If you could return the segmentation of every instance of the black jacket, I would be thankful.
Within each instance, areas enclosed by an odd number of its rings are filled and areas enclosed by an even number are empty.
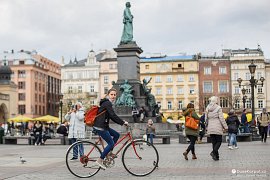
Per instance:
[[[109,100],[105,98],[100,101],[100,107],[98,113],[98,114],[106,110],[106,112],[97,117],[94,123],[94,127],[102,128],[108,130],[109,128],[109,123],[110,119],[114,121],[116,123],[122,125],[124,124],[124,121],[118,117],[115,113],[113,109],[112,104]]]
[[[230,115],[230,113],[228,118],[227,118],[226,122],[228,126],[228,132],[231,133],[237,134],[238,133],[238,129],[240,124],[240,122],[237,116],[237,115],[234,114]]]

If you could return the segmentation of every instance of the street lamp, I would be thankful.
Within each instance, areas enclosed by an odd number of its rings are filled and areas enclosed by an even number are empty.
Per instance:
[[[245,105],[247,96],[245,95],[246,91],[247,90],[243,87],[242,91],[241,89],[243,96],[243,100],[242,98],[243,102],[243,107],[245,110]]]
[[[62,100],[63,98],[63,94],[61,93],[59,94],[60,104],[59,102],[60,108],[60,121],[62,125],[62,109],[63,111],[62,107],[63,109],[63,104]]]
[[[254,64],[253,59],[251,63],[248,67],[249,67],[249,70],[251,74],[251,79],[249,80],[250,84],[249,84],[251,87],[251,99],[252,105],[251,103],[252,109],[252,122],[254,125],[255,113],[255,109],[254,92],[254,88],[258,87],[257,86],[257,85],[261,85],[263,88],[263,83],[265,79],[266,78],[262,77],[260,79],[260,84],[259,81],[254,77],[256,69],[256,65]],[[239,87],[241,87],[242,78],[238,78],[237,81],[239,83]]]

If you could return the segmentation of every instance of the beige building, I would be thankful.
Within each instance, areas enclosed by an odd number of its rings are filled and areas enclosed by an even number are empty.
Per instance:
[[[26,51],[22,50],[18,52],[14,52],[13,50],[10,52],[5,52],[0,56],[1,60],[6,60],[11,68],[12,72],[11,80],[18,86],[18,104],[16,103],[18,110],[16,114],[22,114],[33,118],[48,114],[58,117],[59,109],[60,78],[60,65],[40,55],[35,51]]]
[[[151,93],[155,96],[157,102],[161,107],[160,111],[167,117],[172,115],[175,120],[183,107],[186,107],[189,102],[195,103],[195,108],[198,112],[199,108],[199,104],[198,71],[198,60],[193,56],[159,56],[157,57],[142,57],[140,64],[141,81],[145,78],[147,79],[152,78],[149,84],[148,83],[149,88],[153,88]]]
[[[258,49],[247,49],[249,48],[235,50],[227,49],[223,51],[224,56],[228,56],[230,60],[231,64],[231,71],[232,103],[234,104],[234,108],[241,111],[244,107],[250,110],[252,105],[251,98],[251,88],[249,80],[251,79],[251,75],[248,67],[253,60],[256,66],[255,77],[259,82],[254,91],[255,114],[261,113],[262,108],[266,107],[266,86],[264,81],[264,86],[260,86],[260,78],[263,77],[265,78],[265,59],[262,51],[258,46]],[[239,87],[238,78],[242,79],[241,87]],[[245,89],[245,94],[244,96],[241,89]],[[243,95],[245,99],[243,102]],[[245,104],[242,103],[245,102]]]
[[[266,104],[267,112],[270,112],[270,90],[269,92],[270,86],[270,59],[266,59],[265,62],[265,86],[264,84],[266,91]],[[268,88],[268,92],[267,90]]]
[[[106,50],[103,56],[99,61],[100,65],[100,90],[99,88],[100,96],[101,98],[105,96],[110,88],[112,88],[112,83],[113,81],[116,82],[118,77],[117,70],[117,55],[115,51],[111,50],[112,51]]]

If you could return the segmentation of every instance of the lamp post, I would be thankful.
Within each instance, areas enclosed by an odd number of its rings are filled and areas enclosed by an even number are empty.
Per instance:
[[[247,90],[243,87],[242,91],[241,89],[243,95],[243,99],[242,97],[243,103],[243,107],[245,110],[245,105],[247,96],[245,95],[246,91]]]
[[[63,116],[62,114],[63,110],[62,112],[63,108],[62,110],[63,106],[63,103],[62,98],[63,100],[63,95],[61,92],[59,95],[60,103],[59,101],[60,109],[60,121],[62,125],[62,116]]]
[[[261,85],[263,88],[264,77],[261,77],[260,80],[260,84],[259,81],[254,77],[256,69],[256,65],[254,64],[253,59],[251,63],[248,67],[249,67],[249,70],[251,75],[251,79],[249,80],[249,84],[251,87],[251,101],[252,105],[251,103],[252,113],[252,124],[254,124],[255,116],[255,104],[254,89],[255,87],[256,89],[257,85]],[[244,81],[240,78],[237,79],[237,80],[239,84],[239,87],[241,87],[241,82]],[[243,91],[242,92],[243,94]],[[243,98],[244,100],[244,97]]]

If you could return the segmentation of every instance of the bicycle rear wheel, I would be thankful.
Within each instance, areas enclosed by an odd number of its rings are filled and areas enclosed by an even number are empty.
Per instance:
[[[84,141],[78,141],[74,143],[68,148],[66,155],[66,165],[69,171],[74,175],[81,178],[87,178],[95,175],[100,169],[100,167],[95,164],[96,160],[100,157],[101,153],[101,151],[99,147],[93,143],[92,142]]]
[[[142,140],[135,140],[133,141],[127,145],[123,152],[122,158],[122,162],[124,166],[125,169],[131,174],[135,176],[145,176],[151,173],[158,167],[159,157],[158,151],[156,149],[152,144],[146,141]]]

